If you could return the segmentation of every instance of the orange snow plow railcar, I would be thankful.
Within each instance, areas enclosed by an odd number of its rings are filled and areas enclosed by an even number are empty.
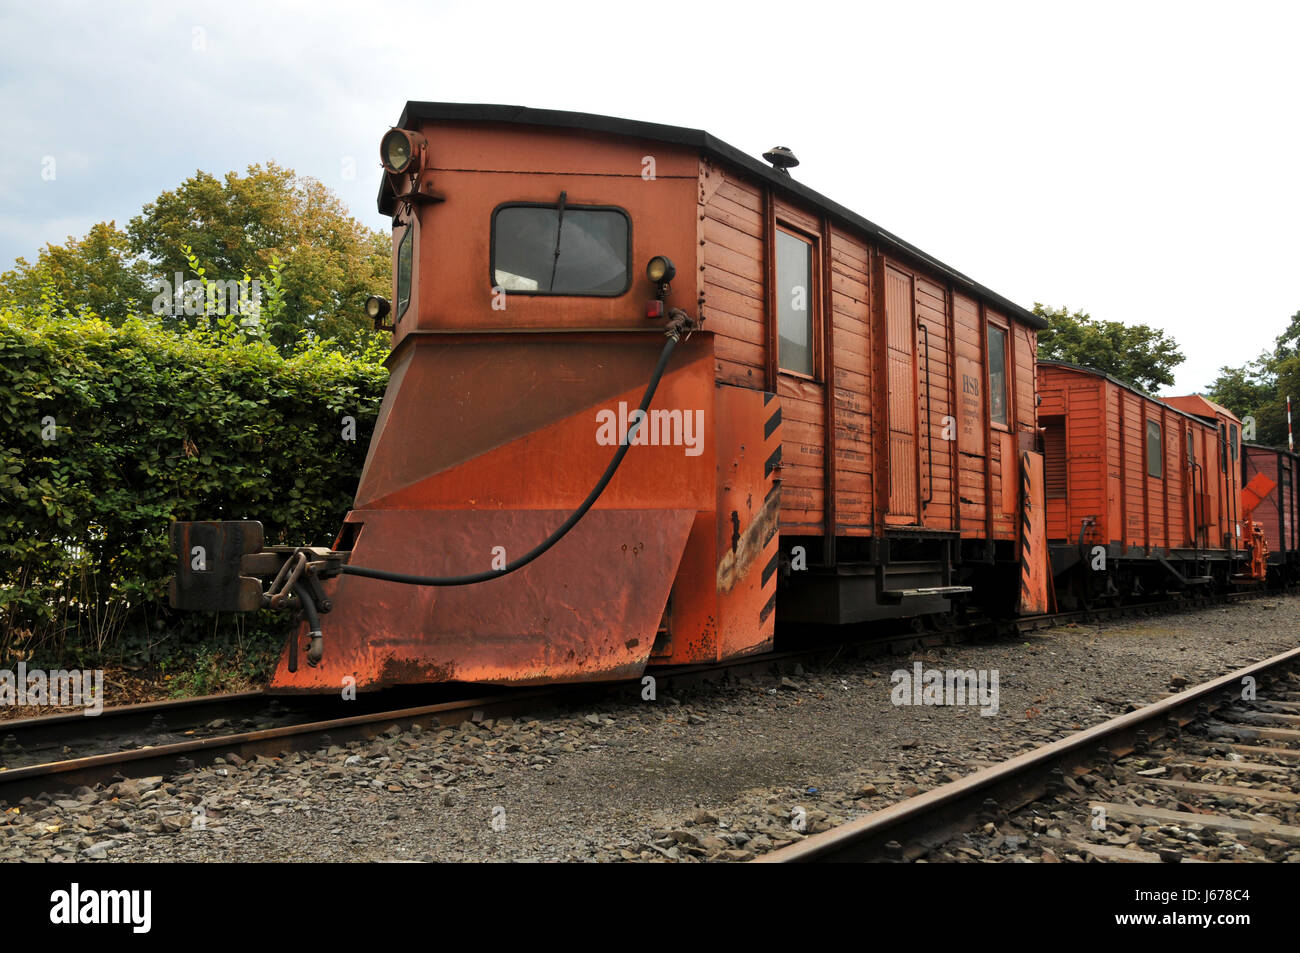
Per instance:
[[[1039,318],[796,181],[789,150],[774,150],[764,164],[698,130],[546,110],[411,102],[382,143],[385,174],[378,205],[393,220],[394,294],[371,313],[392,330],[391,376],[352,511],[330,550],[263,546],[258,532],[236,524],[177,524],[174,606],[197,609],[293,606],[305,614],[271,681],[275,691],[335,691],[345,677],[362,686],[446,680],[518,684],[627,678],[651,666],[712,661],[771,649],[777,623],[857,623],[949,613],[973,600],[1002,615],[1047,610],[1034,365]],[[186,556],[196,544],[220,550],[219,577],[194,573]],[[516,569],[512,564],[578,512],[585,514],[553,546]],[[428,584],[426,580],[497,571],[502,575],[463,585]],[[597,481],[623,444],[631,444],[605,486]]]

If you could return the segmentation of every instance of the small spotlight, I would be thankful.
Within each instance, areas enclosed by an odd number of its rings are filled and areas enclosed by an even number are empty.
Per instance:
[[[381,141],[381,160],[385,168],[390,172],[396,174],[419,171],[421,157],[420,152],[425,140],[419,134],[398,128],[393,128],[386,133]]]
[[[669,258],[665,256],[654,256],[649,262],[646,269],[647,278],[658,285],[669,282],[675,277],[675,267]]]
[[[367,298],[364,309],[366,314],[372,321],[377,329],[381,329],[383,320],[390,312],[391,306],[388,300],[380,296],[372,295]]]

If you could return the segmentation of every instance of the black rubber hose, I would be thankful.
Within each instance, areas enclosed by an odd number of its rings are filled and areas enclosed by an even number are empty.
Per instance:
[[[670,336],[661,353],[639,407],[639,418],[617,450],[601,478],[580,506],[548,537],[532,550],[499,570],[491,570],[462,576],[436,577],[405,574],[352,565],[345,565],[340,568],[341,573],[410,585],[444,587],[469,585],[496,579],[520,569],[543,554],[567,534],[591,508],[612,479],[630,447],[632,438],[646,418],[646,413],[678,340]]]
[[[307,656],[308,664],[313,667],[317,665],[323,656],[323,635],[315,603],[308,588],[300,581],[294,585],[294,592],[298,596],[308,627],[311,641]]]

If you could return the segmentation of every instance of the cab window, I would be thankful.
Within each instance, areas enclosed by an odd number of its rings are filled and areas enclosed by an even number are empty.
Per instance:
[[[618,296],[630,289],[631,225],[626,211],[617,208],[567,205],[564,193],[556,204],[512,203],[498,207],[493,214],[491,230],[491,276],[494,287],[518,295]]]
[[[413,255],[413,229],[412,225],[407,225],[399,242],[397,258],[397,292],[394,322],[401,319],[409,306],[411,293]]]

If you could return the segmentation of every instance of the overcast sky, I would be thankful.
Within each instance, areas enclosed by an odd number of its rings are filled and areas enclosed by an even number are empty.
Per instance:
[[[147,202],[200,169],[220,174],[272,159],[325,182],[369,225],[388,227],[375,208],[379,140],[409,99],[499,103],[584,111],[705,129],[752,155],[781,143],[798,153],[797,178],[1019,303],[1065,305],[1105,319],[1149,323],[1171,332],[1187,356],[1169,393],[1202,390],[1222,364],[1241,364],[1267,347],[1300,307],[1300,118],[1297,67],[1300,3],[826,3],[741,3],[381,2],[0,2],[0,270],[104,219],[123,225]],[[55,159],[53,180],[42,178],[47,156]]]

